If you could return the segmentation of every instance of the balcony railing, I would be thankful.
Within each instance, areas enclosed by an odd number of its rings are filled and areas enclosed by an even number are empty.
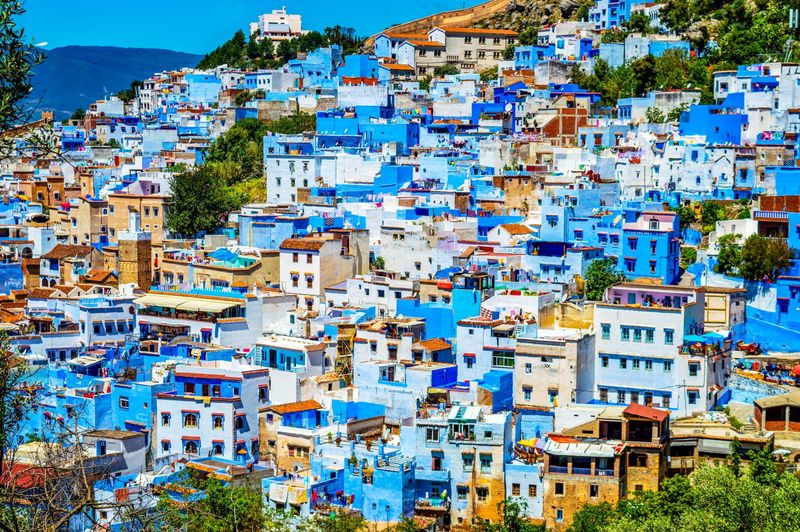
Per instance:
[[[577,475],[591,475],[591,468],[575,467],[573,466],[572,470],[572,474]]]
[[[615,473],[613,469],[599,469],[599,468],[595,470],[595,475],[598,476],[607,476],[612,477],[616,474]]]
[[[565,474],[569,471],[567,466],[560,466],[550,465],[549,468],[549,473],[558,473]]]
[[[415,508],[418,510],[440,511],[444,512],[449,510],[449,500],[445,500],[434,498],[418,498],[415,502]]]

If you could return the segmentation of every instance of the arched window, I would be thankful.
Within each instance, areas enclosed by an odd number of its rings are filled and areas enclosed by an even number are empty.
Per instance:
[[[220,444],[215,444],[214,447],[214,455],[221,455],[223,454],[222,445]]]
[[[213,385],[212,388],[212,396],[215,397],[220,397],[220,386],[218,385]]]
[[[240,416],[236,417],[236,430],[240,430],[244,428],[244,416]]]
[[[193,414],[186,414],[184,418],[184,427],[197,427],[198,423],[197,415]]]
[[[197,442],[193,441],[188,441],[185,443],[184,452],[187,454],[197,454],[198,452],[198,447]]]
[[[215,417],[213,423],[213,428],[217,430],[219,430],[223,429],[223,418],[221,417]]]

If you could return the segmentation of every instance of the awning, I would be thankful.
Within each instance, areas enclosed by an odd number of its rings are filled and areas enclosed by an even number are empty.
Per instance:
[[[218,313],[232,307],[238,306],[238,303],[234,302],[213,301],[204,299],[191,299],[177,306],[179,310],[184,310],[205,312]]]

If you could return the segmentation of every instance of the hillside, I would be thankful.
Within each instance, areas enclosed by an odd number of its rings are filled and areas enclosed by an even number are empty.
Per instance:
[[[158,71],[196,65],[202,56],[160,49],[128,48],[97,46],[67,46],[46,50],[46,60],[34,69],[33,91],[31,97],[31,106],[41,110],[50,109],[55,111],[57,119],[67,118],[76,108],[85,108],[94,101],[128,87],[133,80],[146,78]]]

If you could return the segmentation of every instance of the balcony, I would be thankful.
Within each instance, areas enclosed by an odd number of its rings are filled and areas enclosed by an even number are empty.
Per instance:
[[[548,471],[549,473],[566,474],[567,474],[568,470],[568,466],[560,466],[550,465]]]
[[[573,467],[572,470],[572,474],[575,475],[591,475],[591,468],[579,467]]]
[[[615,474],[614,469],[601,469],[599,468],[595,470],[595,475],[598,476],[604,476],[611,477],[615,476]]]
[[[440,470],[436,471],[424,469],[417,468],[415,472],[415,479],[432,482],[450,482],[450,470]]]
[[[467,434],[451,432],[448,433],[448,438],[449,442],[453,443],[470,442],[475,442],[475,437],[474,433]]]
[[[437,498],[418,498],[415,502],[415,509],[424,512],[441,512],[443,513],[449,511],[450,504],[449,500],[444,500]]]

